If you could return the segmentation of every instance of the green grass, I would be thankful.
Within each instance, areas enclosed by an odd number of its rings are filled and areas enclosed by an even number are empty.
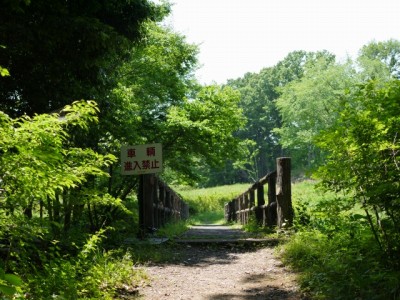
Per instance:
[[[222,186],[209,188],[195,189],[187,187],[175,187],[175,189],[189,205],[190,211],[190,223],[194,225],[205,224],[211,224],[220,225],[225,223],[224,218],[224,205],[245,191],[250,187],[250,184],[234,184],[236,185]]]
[[[188,221],[180,220],[182,221],[168,223],[164,226],[158,229],[156,233],[156,236],[160,237],[164,237],[170,239],[174,239],[174,238],[179,236],[185,232],[189,227],[189,221]]]
[[[311,180],[293,185],[292,195],[295,212],[295,228],[296,232],[282,248],[281,252],[284,262],[300,273],[299,279],[303,291],[313,299],[342,299],[346,300],[359,299],[400,299],[400,272],[390,265],[375,241],[372,234],[359,206],[353,205],[352,198],[339,194],[322,192],[314,189],[316,183]]]
[[[199,213],[190,217],[190,221],[189,221],[191,225],[202,225],[206,224],[217,225],[225,225],[226,223],[224,217],[224,211],[222,210],[216,210],[218,211],[205,212]]]
[[[185,187],[175,187],[176,190],[184,199],[194,211],[196,213],[210,212],[212,211],[223,210],[224,204],[230,201],[250,187],[251,184],[234,184],[236,185],[231,185],[208,188],[196,189]]]

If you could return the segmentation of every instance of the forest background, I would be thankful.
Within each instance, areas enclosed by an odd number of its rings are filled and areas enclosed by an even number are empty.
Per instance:
[[[110,263],[112,254],[101,254],[100,245],[106,237],[109,250],[121,243],[121,237],[135,221],[133,201],[138,183],[137,178],[121,176],[119,154],[121,145],[163,143],[164,171],[161,177],[170,184],[204,187],[251,182],[272,171],[278,156],[292,156],[293,180],[317,177],[322,187],[341,194],[323,206],[326,217],[332,207],[346,214],[346,224],[322,218],[317,222],[303,206],[298,207],[299,228],[318,230],[327,237],[340,236],[340,245],[350,236],[358,250],[357,259],[363,259],[362,243],[372,240],[376,271],[380,274],[377,291],[390,273],[388,294],[398,296],[400,283],[397,271],[400,254],[399,144],[400,110],[400,42],[396,40],[372,42],[362,47],[356,59],[338,62],[333,54],[325,50],[316,52],[294,51],[274,66],[230,80],[224,85],[200,85],[194,76],[197,65],[198,48],[160,22],[170,13],[170,4],[143,0],[125,1],[10,1],[1,1],[0,26],[0,177],[1,251],[0,290],[4,295],[24,297],[29,293],[38,299],[47,299],[57,295],[69,299],[115,295],[116,286],[97,281],[106,273],[99,268],[106,259]],[[364,213],[353,213],[355,208]]]

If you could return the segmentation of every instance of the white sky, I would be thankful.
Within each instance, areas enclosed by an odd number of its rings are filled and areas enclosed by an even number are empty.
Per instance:
[[[314,51],[327,50],[335,54],[340,58],[344,58],[348,55],[354,56],[361,47],[373,40],[384,41],[392,38],[400,40],[400,0],[234,0],[170,0],[174,5],[172,9],[172,16],[166,21],[176,31],[185,35],[188,42],[198,44],[200,48],[199,60],[202,67],[197,71],[196,75],[200,82],[207,84],[214,82],[223,83],[228,79],[240,78],[247,72],[259,72],[262,68],[273,66],[292,51],[299,50]]]

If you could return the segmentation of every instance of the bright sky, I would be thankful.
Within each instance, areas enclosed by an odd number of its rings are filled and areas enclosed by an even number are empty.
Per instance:
[[[361,47],[373,40],[384,41],[392,38],[400,40],[400,0],[395,0],[171,0],[174,5],[172,9],[172,15],[167,22],[176,31],[185,35],[188,42],[198,44],[200,48],[199,60],[202,67],[195,73],[200,82],[207,84],[214,82],[223,83],[228,79],[240,78],[247,72],[259,72],[262,68],[273,66],[292,51],[299,50],[314,51],[327,50],[335,54],[340,58],[344,58],[348,55],[355,56]]]

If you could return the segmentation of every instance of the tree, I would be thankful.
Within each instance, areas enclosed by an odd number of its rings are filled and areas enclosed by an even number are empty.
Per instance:
[[[282,118],[282,126],[273,130],[279,135],[280,144],[293,158],[295,168],[306,170],[318,165],[323,159],[319,149],[315,146],[314,141],[315,136],[322,130],[332,125],[337,118],[337,110],[339,103],[337,97],[347,89],[351,88],[356,82],[356,74],[350,61],[343,64],[337,64],[329,57],[321,57],[310,63],[305,68],[304,75],[300,79],[295,80],[280,88],[281,95],[276,101],[276,106],[279,111]]]
[[[0,13],[0,39],[5,48],[0,50],[0,60],[2,67],[7,68],[12,75],[0,81],[0,109],[12,116],[19,116],[25,113],[29,114],[50,112],[61,109],[65,105],[70,103],[72,99],[96,99],[99,103],[105,99],[109,89],[115,85],[113,74],[115,68],[126,58],[126,53],[131,47],[131,43],[140,39],[141,22],[149,19],[160,20],[169,10],[168,5],[158,6],[147,0],[139,0],[121,1],[117,0],[103,1],[98,0],[84,1],[65,1],[59,0],[51,1],[39,0],[31,1],[5,0],[0,2],[2,9]]]
[[[314,139],[320,131],[330,127],[338,117],[339,96],[347,90],[351,90],[359,83],[365,82],[372,78],[378,78],[384,81],[390,80],[398,72],[399,42],[392,40],[385,42],[377,43],[373,42],[363,47],[356,62],[349,60],[339,65],[329,53],[323,52],[304,64],[303,76],[280,88],[281,96],[276,100],[276,105],[282,117],[282,125],[274,130],[280,137],[280,142],[293,158],[295,166],[306,171],[318,166],[324,160],[323,153],[315,144]]]
[[[162,143],[165,168],[164,176],[172,181],[180,179],[191,182],[199,176],[196,166],[208,164],[223,164],[222,154],[233,156],[236,151],[236,140],[232,136],[234,131],[241,126],[241,113],[237,106],[238,95],[228,88],[223,89],[216,86],[208,87],[201,87],[194,78],[194,70],[197,65],[197,47],[186,42],[185,37],[149,21],[143,27],[145,38],[140,45],[132,47],[130,59],[117,70],[119,84],[113,91],[109,98],[109,105],[100,112],[100,120],[98,128],[93,128],[90,134],[94,141],[98,141],[98,150],[102,153],[113,153],[118,156],[121,144],[143,144],[157,142]],[[120,176],[120,161],[110,168],[110,180],[108,187],[110,193],[123,199],[136,187],[137,179]],[[181,120],[184,117],[190,118],[180,124],[174,122],[175,117]],[[204,129],[199,132],[199,126]],[[215,139],[218,135],[219,142]]]
[[[184,105],[184,99],[195,93],[200,87],[194,79],[193,72],[197,63],[197,47],[186,42],[185,37],[174,32],[170,29],[158,25],[153,22],[146,22],[142,27],[142,34],[147,37],[139,44],[133,45],[129,53],[129,58],[116,71],[116,80],[118,84],[111,92],[108,98],[107,105],[101,110],[99,126],[92,129],[90,134],[92,141],[87,141],[97,146],[101,153],[113,153],[119,157],[121,144],[130,145],[163,142],[164,154],[168,153],[169,144],[175,142],[169,139],[165,124],[167,120],[168,111],[171,107]],[[123,199],[134,189],[137,183],[136,178],[129,178],[120,175],[120,161],[111,166],[108,187],[110,193]]]
[[[254,179],[260,178],[269,172],[274,170],[276,157],[284,154],[281,146],[279,142],[279,136],[274,129],[281,127],[281,117],[275,103],[281,92],[280,88],[294,81],[300,80],[304,75],[305,71],[316,61],[323,58],[327,61],[334,61],[334,56],[326,51],[316,52],[295,51],[290,53],[281,61],[276,66],[263,69],[259,74],[247,74],[242,78],[228,81],[228,85],[241,91],[241,99],[240,106],[243,110],[248,121],[247,126],[238,132],[238,136],[245,140],[250,140],[255,142],[256,146],[251,143],[246,143],[251,146],[248,150],[252,159],[245,164],[250,173],[255,173]]]
[[[359,53],[358,61],[366,78],[368,79],[373,78],[387,78],[393,77],[399,79],[400,77],[400,41],[392,39],[387,41],[381,42],[372,42],[362,47]]]
[[[326,162],[319,170],[318,174],[322,179],[323,185],[330,190],[347,192],[365,211],[367,220],[378,244],[386,257],[392,263],[398,265],[399,260],[400,238],[400,190],[399,186],[400,178],[400,144],[399,140],[400,124],[400,80],[392,80],[383,84],[376,81],[371,81],[354,88],[341,98],[340,103],[339,116],[334,124],[319,134],[318,139],[318,146],[325,150],[328,154]]]
[[[197,178],[196,169],[205,165],[205,164],[215,168],[223,165],[227,159],[235,159],[238,155],[239,146],[240,140],[233,134],[243,126],[244,120],[241,110],[238,106],[239,99],[239,94],[235,91],[228,87],[220,87],[216,85],[203,87],[193,99],[186,99],[182,106],[177,106],[171,107],[168,113],[166,125],[166,144],[169,145],[167,155],[170,155],[167,161],[168,167],[175,171],[187,176],[187,178]]]

